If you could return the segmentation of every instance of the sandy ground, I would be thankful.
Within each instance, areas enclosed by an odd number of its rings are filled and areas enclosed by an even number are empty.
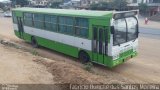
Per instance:
[[[47,84],[53,84],[54,82],[52,74],[48,72],[45,66],[41,65],[39,65],[33,62],[33,60],[37,58],[29,53],[25,52],[22,51],[17,49],[6,47],[5,46],[0,44],[0,73],[0,83],[3,84],[9,83],[20,84],[18,83],[25,84],[42,84],[40,83]]]
[[[159,44],[160,46],[160,40],[153,39],[141,37],[139,40],[139,55],[135,58],[134,58],[127,62],[122,65],[118,66],[119,67],[114,68],[114,71],[118,72],[124,75],[125,76],[132,78],[134,77],[134,78],[150,83],[160,83],[160,66],[159,68],[160,61],[160,57],[159,52],[160,54],[160,49]]]
[[[67,63],[66,63],[63,61],[58,61],[52,60],[38,56],[35,56],[28,52],[24,52],[24,50],[20,49],[18,49],[5,45],[0,44],[0,53],[1,57],[0,62],[0,73],[1,71],[0,78],[0,83],[3,84],[46,84],[89,84],[94,83],[92,84],[97,84],[104,83],[102,84],[117,83],[124,83],[121,81],[119,81],[113,78],[106,78],[103,76],[99,75],[95,75],[79,67],[77,67],[74,65]]]
[[[43,67],[41,64],[47,67],[47,70],[49,70],[50,73],[52,73],[53,77],[61,78],[60,82],[64,82],[65,79],[66,83],[71,82],[77,82],[74,80],[88,80],[85,82],[94,82],[95,81],[103,83],[107,82],[107,80],[111,82],[108,83],[160,83],[160,66],[159,68],[160,60],[160,54],[159,56],[160,51],[159,44],[160,46],[160,41],[159,39],[155,39],[143,37],[140,37],[139,40],[139,53],[138,57],[132,59],[123,64],[116,67],[112,69],[108,69],[108,68],[97,65],[94,65],[93,72],[91,73],[89,73],[83,70],[83,65],[76,61],[76,59],[66,56],[50,50],[44,48],[40,48],[36,50],[43,56],[52,59],[54,59],[54,62],[51,62],[51,64],[47,62],[43,63],[45,62],[40,61],[40,67]],[[22,45],[24,45],[28,47],[32,47],[29,44],[15,37],[14,33],[13,32],[12,23],[10,18],[0,18],[0,36],[2,36],[4,37],[2,38],[9,39]],[[24,62],[26,63],[31,61],[33,59],[29,60],[25,60],[24,58]],[[72,69],[70,72],[70,68],[78,68],[78,70]],[[62,65],[62,68],[58,68],[59,64]],[[56,74],[59,69],[60,71],[58,76],[57,74]],[[31,58],[33,56],[28,55],[27,57]],[[76,79],[72,80],[71,81],[72,76]],[[66,76],[68,77],[64,78],[63,79],[62,77]],[[62,61],[62,63],[57,63],[60,61]],[[68,69],[70,73],[66,72]],[[25,82],[25,79],[23,82],[23,79],[21,83]],[[49,82],[51,81],[46,78],[48,81]],[[26,81],[29,82],[27,79],[26,77]],[[19,63],[19,60],[16,62]],[[16,57],[18,57],[18,55],[15,56]],[[62,76],[59,77],[60,74]],[[77,75],[79,76],[81,77],[77,77]],[[42,70],[47,71],[43,69],[42,69]],[[87,78],[90,77],[91,75],[91,78]],[[4,76],[2,75],[1,75],[2,77]],[[14,57],[14,56],[10,56],[13,57]],[[6,66],[7,68],[7,63]],[[1,73],[1,68],[0,71]],[[67,73],[68,75],[65,74]],[[100,79],[95,79],[98,78]],[[46,83],[48,82],[43,82]]]

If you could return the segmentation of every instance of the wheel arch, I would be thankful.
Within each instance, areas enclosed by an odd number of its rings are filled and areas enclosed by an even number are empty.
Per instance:
[[[89,54],[89,52],[83,49],[80,49],[78,53],[78,59],[80,55],[80,53],[84,52],[85,53],[89,56],[89,57],[91,61],[91,54]]]
[[[31,36],[31,43],[34,42],[35,42],[36,46],[31,45],[36,48],[39,46],[38,39],[37,41],[36,36]]]

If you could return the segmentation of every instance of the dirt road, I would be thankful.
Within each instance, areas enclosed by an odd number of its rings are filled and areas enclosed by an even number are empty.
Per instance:
[[[159,39],[155,39],[143,37],[140,37],[139,42],[139,53],[138,57],[132,59],[123,64],[116,67],[112,69],[108,69],[108,68],[97,65],[94,66],[93,71],[95,71],[91,74],[99,75],[105,78],[111,78],[108,80],[115,80],[115,82],[119,81],[122,83],[160,83],[160,66],[159,68],[160,61],[160,57],[159,52],[160,54],[160,49],[159,44],[160,46],[160,41]],[[4,36],[4,38],[9,39],[12,41],[14,41],[21,44],[22,45],[26,45],[24,46],[30,47],[30,45],[15,37],[13,31],[11,19],[7,18],[0,18],[0,36]],[[55,52],[44,48],[39,48],[41,49],[37,49],[37,50],[42,56],[57,60],[58,61],[63,61],[66,63],[68,63],[74,65],[78,67],[83,68],[83,65],[76,61],[74,60],[76,59],[60,54]]]
[[[159,68],[160,60],[160,49],[159,44],[160,46],[160,40],[151,39],[149,38],[145,38],[141,37],[139,41],[139,53],[138,57],[137,57],[133,59],[132,59],[126,63],[115,68],[113,70],[122,74],[125,76],[130,77],[130,78],[135,77],[137,79],[150,83],[160,83],[160,66]]]
[[[48,72],[44,65],[39,65],[33,62],[34,59],[38,57],[35,57],[35,56],[28,54],[30,53],[24,52],[22,51],[17,49],[11,48],[5,46],[0,44],[0,74],[0,83],[3,84],[9,83],[20,84],[18,83],[25,84],[42,84],[40,83],[47,84],[53,84],[54,82],[52,74]]]
[[[146,28],[151,28],[160,29],[159,22],[160,24],[160,22],[156,21],[158,22],[154,21],[151,21],[149,20],[148,24],[145,24],[145,18],[144,17],[140,17],[139,19],[139,23],[141,27]]]
[[[74,83],[81,84],[89,84],[93,83],[100,84],[100,83],[107,84],[116,82],[117,83],[123,83],[120,79],[119,81],[113,78],[106,78],[103,76],[99,75],[95,75],[79,67],[77,67],[74,65],[67,63],[63,61],[49,60],[51,59],[44,58],[40,56],[36,56],[33,54],[27,51],[24,51],[22,48],[20,49],[15,48],[6,44],[0,44],[0,56],[1,54],[0,63],[0,73],[1,71],[0,78],[0,83],[3,84],[60,84],[67,83],[76,84]]]

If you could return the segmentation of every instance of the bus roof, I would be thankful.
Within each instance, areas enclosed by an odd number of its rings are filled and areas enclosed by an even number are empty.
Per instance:
[[[105,16],[103,17],[110,15],[108,16],[112,15],[113,12],[111,11],[100,11],[86,10],[78,10],[64,9],[58,9],[44,8],[32,8],[22,7],[24,8],[19,8],[13,9],[13,11],[17,11],[28,12],[43,13],[54,14],[58,14],[67,15],[82,16],[92,17],[96,17]]]

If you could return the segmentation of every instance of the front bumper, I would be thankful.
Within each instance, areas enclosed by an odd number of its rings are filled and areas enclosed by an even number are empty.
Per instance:
[[[132,58],[138,55],[138,53],[137,52],[133,52],[127,55],[123,56],[122,56],[115,60],[112,60],[111,65],[108,67],[112,68],[123,63]]]

